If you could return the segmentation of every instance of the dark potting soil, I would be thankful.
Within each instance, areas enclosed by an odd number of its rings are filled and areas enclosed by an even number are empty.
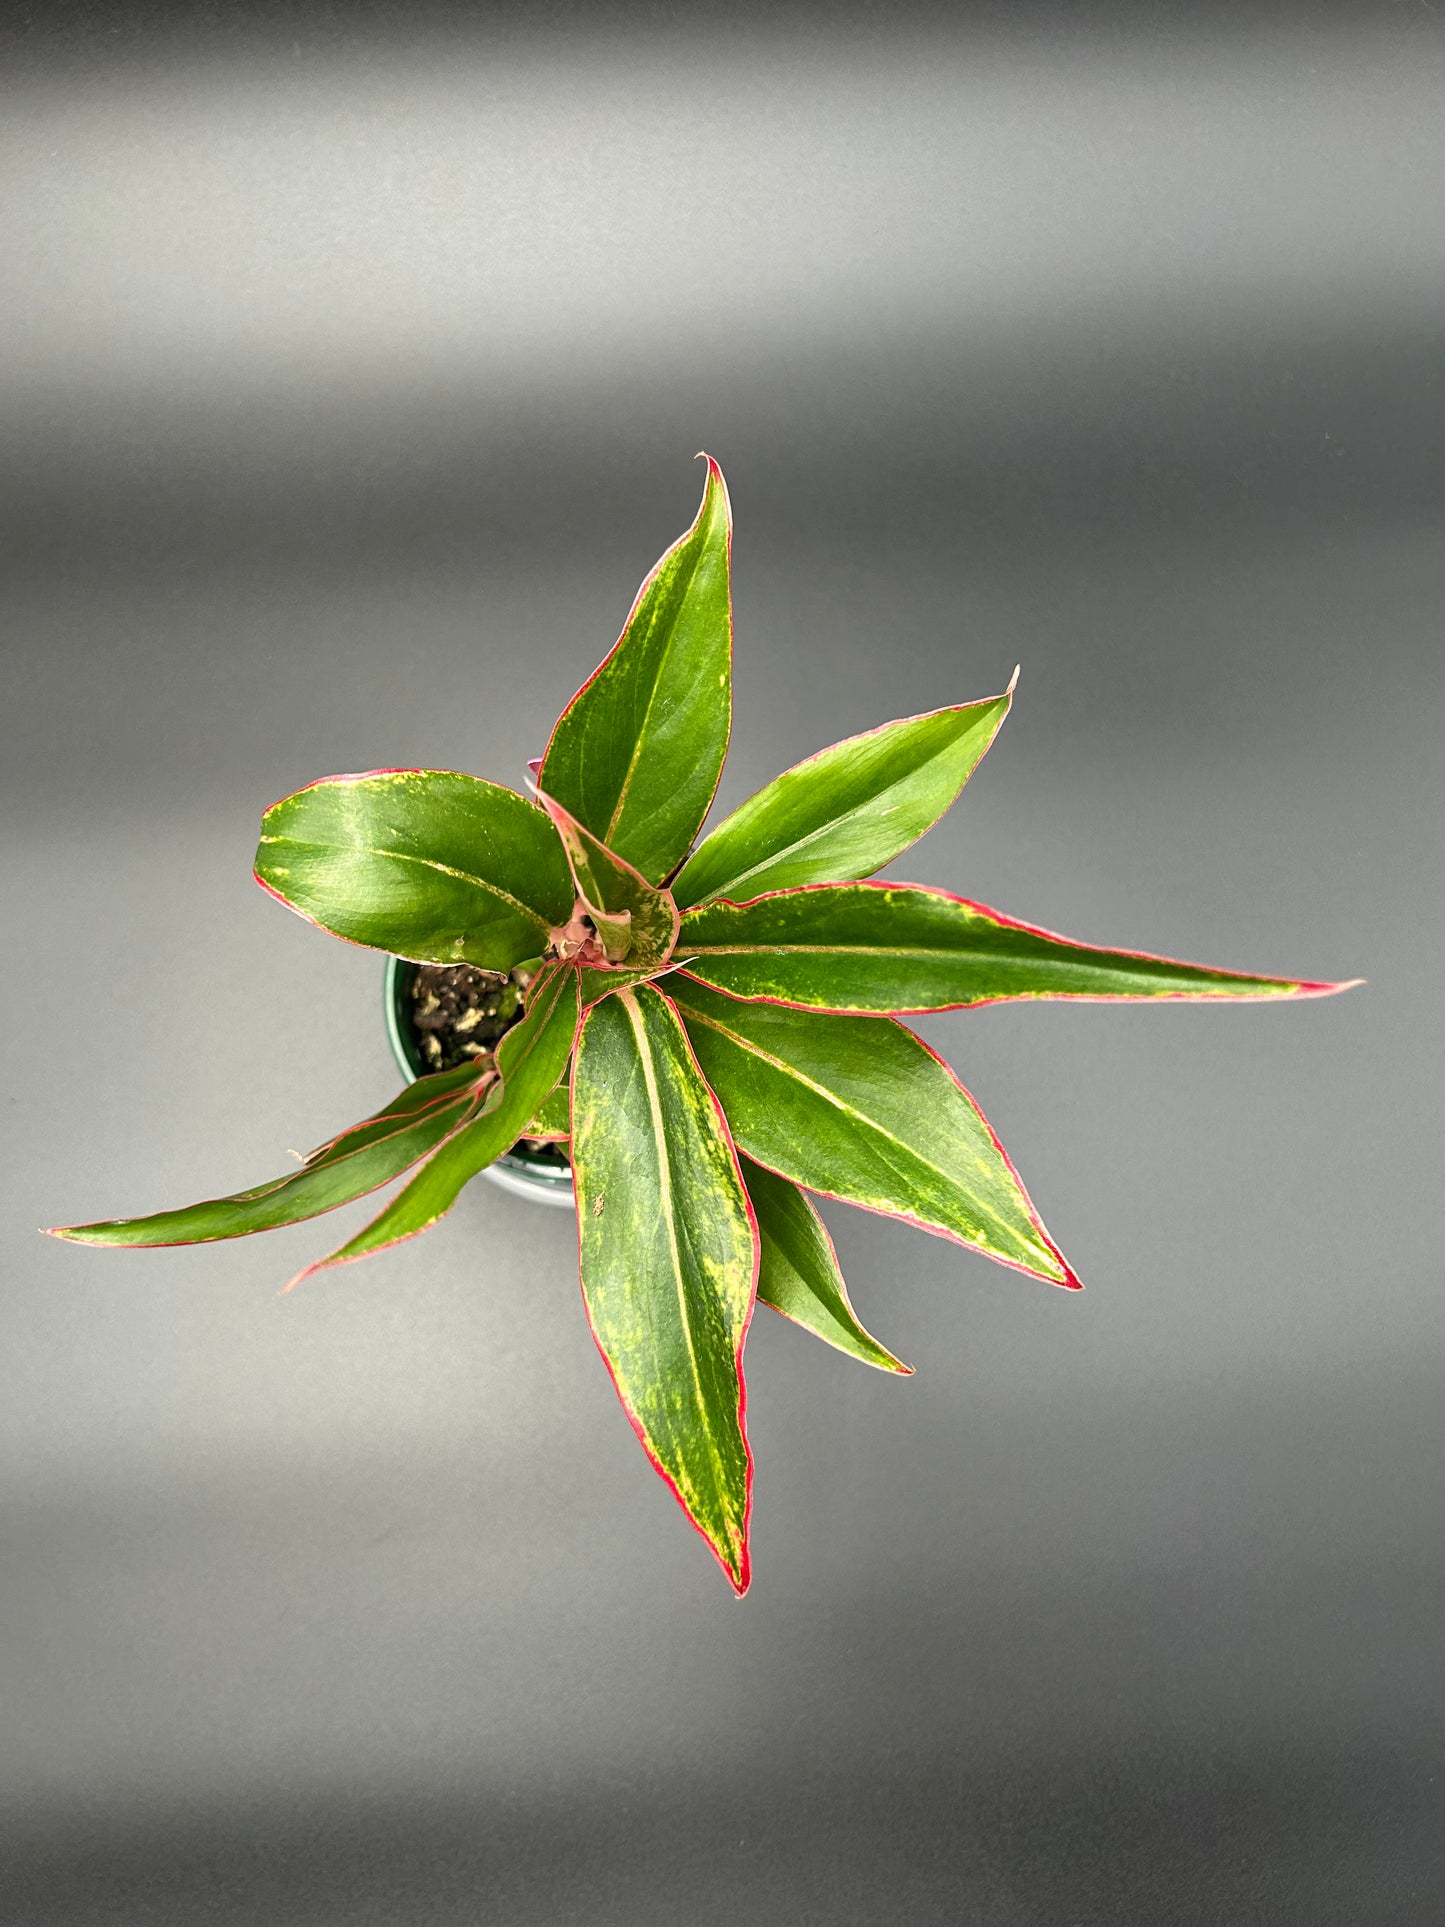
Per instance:
[[[465,964],[451,966],[420,964],[413,966],[407,999],[410,1023],[426,1072],[447,1070],[471,1061],[480,1068],[491,1067],[499,1038],[523,1016],[531,973],[519,970],[505,975]],[[533,1159],[568,1167],[565,1150],[551,1142],[523,1139],[513,1148]]]

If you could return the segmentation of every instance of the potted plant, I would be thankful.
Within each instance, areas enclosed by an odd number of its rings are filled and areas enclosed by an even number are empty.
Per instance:
[[[499,1169],[576,1203],[583,1299],[596,1343],[639,1441],[740,1594],[748,1587],[752,1460],[745,1427],[744,1342],[757,1298],[851,1356],[892,1373],[908,1370],[859,1323],[810,1192],[901,1219],[1059,1287],[1080,1285],[972,1096],[900,1017],[1015,999],[1286,999],[1326,995],[1347,985],[1252,977],[1140,953],[1085,946],[938,888],[869,879],[927,831],[954,802],[1008,714],[1018,672],[1001,695],[891,722],[814,754],[766,786],[695,843],[719,783],[731,722],[730,506],[721,471],[711,458],[698,517],[644,581],[616,646],[564,709],[532,774],[535,797],[456,771],[395,769],[321,779],[265,811],[254,874],[265,890],[325,931],[388,954],[387,1019],[409,1083],[387,1106],[315,1149],[297,1170],[247,1192],[152,1216],[56,1229],[54,1235],[95,1246],[169,1245],[235,1237],[312,1217],[414,1173],[371,1222],[300,1276],[339,1266],[417,1235],[443,1216],[472,1177]]]

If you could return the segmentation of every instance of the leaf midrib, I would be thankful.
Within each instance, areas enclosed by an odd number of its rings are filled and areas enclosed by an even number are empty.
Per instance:
[[[339,1168],[351,1160],[412,1131],[432,1126],[447,1109],[456,1108],[462,1121],[470,1121],[466,1116],[487,1094],[486,1089],[473,1092],[464,1092],[436,1100],[387,1129],[346,1150],[338,1150],[334,1156],[325,1155],[332,1147],[324,1147],[312,1156],[294,1173],[286,1173],[280,1182],[289,1183],[301,1176]]]
[[[658,1155],[665,1207],[664,1215],[675,1280],[681,1326],[687,1350],[708,1457],[714,1473],[714,1499],[725,1525],[730,1522],[730,1510],[726,1501],[725,1469],[714,1441],[707,1399],[703,1389],[685,1290],[682,1259],[680,1253],[670,1165],[654,1065],[642,1015],[634,990],[626,990],[616,993],[628,1016],[638,1049]]]
[[[687,946],[692,956],[754,955],[798,955],[899,956],[940,959],[950,961],[972,955],[968,950],[916,945],[847,944],[823,941],[817,943],[691,944]],[[1047,964],[1049,960],[1041,958],[1040,963]],[[1011,962],[1018,959],[1005,957]]]
[[[689,954],[695,958],[759,955],[772,956],[802,956],[821,959],[831,956],[896,957],[914,958],[921,961],[999,963],[1018,969],[1036,969],[1053,973],[1099,973],[1108,967],[1090,960],[1062,957],[1035,957],[1015,952],[982,949],[897,945],[846,944],[823,941],[815,944],[793,943],[765,944],[688,944]],[[1115,970],[1113,976],[1141,977],[1155,982],[1155,974],[1143,969]],[[1204,981],[1225,973],[1195,971],[1188,973]]]
[[[896,1146],[906,1157],[926,1170],[931,1171],[948,1187],[956,1183],[945,1171],[878,1121],[859,1111],[800,1070],[717,1021],[698,1012],[695,1007],[687,1005],[688,1014],[787,1077],[808,1088],[842,1114],[857,1121],[873,1133]],[[989,1211],[988,1219],[1000,1232],[1006,1229],[996,1215]],[[888,1017],[880,1017],[869,1021],[890,1022]]]
[[[932,755],[921,760],[883,789],[874,792],[861,801],[794,841],[748,867],[709,892],[692,908],[703,908],[725,892],[731,892],[768,869],[785,863],[808,849],[820,839],[861,816],[876,805],[883,804],[888,796],[939,760],[957,744],[966,731],[961,732]],[[733,834],[746,833],[746,822],[736,826]],[[719,833],[728,827],[719,825]]]
[[[610,848],[623,813],[640,757],[658,690],[677,635],[678,621],[674,620],[663,644],[628,764],[608,826],[607,834],[600,840]],[[686,566],[686,580],[680,584],[680,599],[684,606],[690,593],[702,559],[700,552],[689,559]]]
[[[261,844],[284,844],[298,850],[313,849],[373,857],[425,868],[467,883],[510,904],[523,915],[543,928],[547,927],[546,917],[499,885],[437,859],[418,856],[411,853],[352,843],[338,844],[310,841],[283,835],[262,835]]]

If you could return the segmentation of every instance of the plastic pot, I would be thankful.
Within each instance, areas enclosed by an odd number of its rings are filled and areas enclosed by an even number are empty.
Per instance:
[[[552,1148],[536,1153],[515,1145],[481,1173],[503,1189],[532,1200],[571,1209],[575,1203],[570,1167]],[[424,1075],[424,1065],[410,1019],[410,988],[415,964],[395,956],[387,958],[384,980],[384,1011],[388,1036],[397,1065],[409,1083]]]

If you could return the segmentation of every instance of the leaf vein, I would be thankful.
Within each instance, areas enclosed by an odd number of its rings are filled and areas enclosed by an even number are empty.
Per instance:
[[[678,1307],[709,1458],[714,1470],[715,1494],[723,1520],[727,1519],[725,1470],[714,1439],[694,1341],[687,1299],[668,1149],[650,1046],[634,991],[626,990],[616,993],[626,1012],[636,1039],[658,1154],[664,1205],[664,1219],[673,1265]]]
[[[428,869],[473,885],[479,889],[509,904],[540,927],[546,928],[546,920],[539,911],[528,905],[498,884],[435,858],[421,857],[411,853],[361,845],[309,844],[303,840],[285,836],[263,837],[259,839],[264,843],[287,843],[296,849],[317,848],[384,859]]]

